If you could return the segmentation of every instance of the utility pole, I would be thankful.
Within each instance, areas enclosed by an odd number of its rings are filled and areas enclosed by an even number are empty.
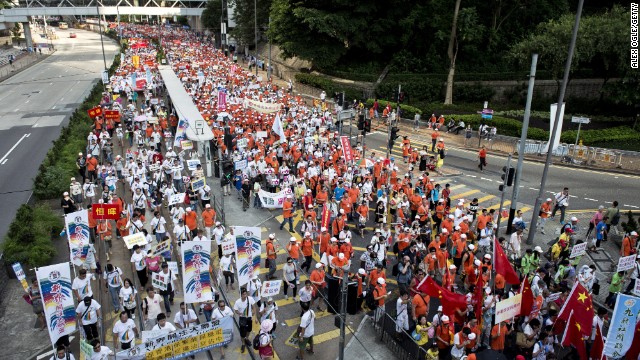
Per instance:
[[[267,77],[269,82],[271,80],[272,72],[272,62],[271,64],[272,56],[272,44],[271,37],[269,37],[269,41],[268,58],[268,62]],[[271,18],[269,16],[269,30],[270,28],[270,22]]]
[[[511,202],[507,227],[507,233],[511,233],[512,229],[512,222],[515,215],[516,207],[519,194],[519,186],[522,170],[523,159],[524,155],[530,118],[531,106],[534,88],[536,68],[537,66],[538,54],[533,54],[532,57],[527,97],[521,134],[519,150],[518,151],[518,159],[516,169],[514,185]]]
[[[103,39],[103,31],[101,23],[101,19],[99,5],[100,4],[96,3],[97,17],[98,17],[99,29],[101,44],[103,57],[104,65],[104,70],[107,70],[106,56],[105,53]]]
[[[496,231],[495,232],[495,236],[497,237],[500,230],[500,224],[502,216],[502,209],[504,202],[505,194],[507,189],[508,177],[509,170],[512,157],[512,154],[509,154],[507,159],[506,166],[506,170],[502,187],[501,196],[498,215]]]
[[[560,90],[557,102],[559,108],[556,112],[556,116],[549,143],[546,160],[540,185],[539,193],[534,206],[530,228],[526,243],[531,245],[536,232],[538,216],[545,190],[546,182],[549,168],[551,164],[551,160],[553,152],[553,145],[558,134],[558,126],[562,112],[561,110],[563,105],[566,90],[573,56],[577,37],[584,0],[579,0],[570,44],[564,71],[563,80],[561,84]]]
[[[257,0],[254,0],[254,22],[255,32],[254,36],[255,48],[255,60],[256,78],[258,75],[258,67],[257,63],[258,59],[258,37],[257,16]]]
[[[339,359],[342,360],[344,359],[344,351],[346,339],[345,328],[346,317],[347,291],[348,275],[348,271],[344,271],[341,288],[341,293],[340,316],[340,328],[339,351]]]

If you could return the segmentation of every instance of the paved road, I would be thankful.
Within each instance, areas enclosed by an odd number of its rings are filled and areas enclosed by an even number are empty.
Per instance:
[[[640,186],[640,176],[611,173],[598,170],[579,169],[552,165],[548,174],[545,197],[554,194],[566,186],[570,188],[570,210],[587,209],[594,209],[601,205],[607,205],[616,200],[620,203],[623,209],[636,210],[640,209],[640,194],[636,191]],[[499,196],[498,186],[501,182],[502,167],[506,165],[506,157],[496,155],[489,153],[488,166],[482,174],[477,167],[478,162],[476,151],[467,150],[455,147],[449,147],[445,161],[445,166],[457,170],[462,173],[455,181],[478,189],[482,192]],[[544,164],[532,161],[525,161],[520,186],[519,203],[525,204],[532,208],[539,190]],[[365,142],[368,149],[384,156],[386,152],[387,134],[382,132],[374,132],[367,135]],[[409,134],[413,145],[420,148],[431,143],[430,131],[425,130]],[[398,139],[392,153],[402,172],[402,160],[401,139]],[[349,135],[349,128],[345,127],[344,133]],[[510,190],[505,198],[511,200]],[[515,167],[516,157],[511,165]],[[354,129],[351,135],[357,134]],[[406,135],[401,130],[400,135]]]
[[[3,215],[0,219],[0,239],[3,238],[19,206],[28,201],[31,195],[32,181],[53,140],[57,139],[61,126],[67,125],[69,116],[86,96],[100,76],[100,71],[104,68],[99,34],[85,31],[76,31],[78,38],[70,39],[67,31],[59,31],[60,39],[54,42],[57,51],[41,62],[0,83],[0,156],[0,211]],[[108,66],[118,49],[115,44],[105,37],[105,50]]]

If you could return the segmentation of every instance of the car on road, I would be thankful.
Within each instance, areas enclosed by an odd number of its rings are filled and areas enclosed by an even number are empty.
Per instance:
[[[70,33],[70,38],[77,38],[77,34],[75,33]]]

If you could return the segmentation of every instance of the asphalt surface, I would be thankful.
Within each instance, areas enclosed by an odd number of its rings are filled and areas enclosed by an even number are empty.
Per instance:
[[[80,30],[73,30],[79,35],[75,39],[69,38],[69,31],[62,30],[58,32],[60,39],[53,41],[57,51],[41,62],[19,73],[0,83],[0,163],[0,211],[3,215],[0,219],[0,239],[3,239],[19,206],[29,200],[32,192],[32,180],[52,143],[59,135],[61,127],[67,124],[70,115],[86,96],[100,77],[100,73],[104,66],[99,34]],[[104,48],[108,67],[116,53],[117,45],[105,36]]]
[[[545,188],[544,200],[562,190],[565,186],[570,188],[569,210],[597,209],[599,205],[609,206],[616,199],[623,209],[632,210],[640,210],[640,194],[636,191],[640,186],[640,176],[612,173],[598,169],[590,170],[552,165],[549,170]],[[507,160],[506,156],[497,155],[489,151],[487,160],[488,165],[482,174],[478,168],[477,151],[462,148],[448,144],[444,167],[459,173],[455,181],[462,184],[478,189],[483,193],[499,196],[498,186],[502,183],[502,169]],[[544,163],[526,160],[523,163],[518,203],[533,208],[540,188]],[[375,151],[376,156],[386,156],[387,133],[375,131],[366,135],[365,144],[369,152]],[[399,133],[402,137],[408,134],[412,145],[422,149],[423,144],[431,147],[431,131],[425,129],[409,132],[403,127]],[[396,141],[392,154],[401,171],[406,171],[406,167],[402,163],[401,137]],[[509,189],[504,198],[510,201],[512,188]],[[349,136],[349,127],[345,126],[342,133]],[[516,165],[517,157],[513,157],[511,167]],[[355,136],[357,132],[354,128],[350,136]]]

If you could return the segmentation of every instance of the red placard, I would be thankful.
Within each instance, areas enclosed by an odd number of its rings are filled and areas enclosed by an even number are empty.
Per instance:
[[[341,136],[340,140],[341,140],[342,149],[344,158],[346,162],[352,161],[354,160],[353,153],[350,143],[349,137],[347,136]]]
[[[330,209],[329,208],[327,205],[323,205],[321,216],[321,227],[329,228],[330,213]]]
[[[92,204],[92,214],[94,219],[99,220],[118,220],[120,211],[118,204]]]
[[[120,115],[118,110],[105,110],[104,113],[104,118],[107,119],[111,119],[115,120],[119,119]]]
[[[99,105],[95,107],[88,110],[88,115],[92,118],[103,115],[102,114],[102,109]]]

